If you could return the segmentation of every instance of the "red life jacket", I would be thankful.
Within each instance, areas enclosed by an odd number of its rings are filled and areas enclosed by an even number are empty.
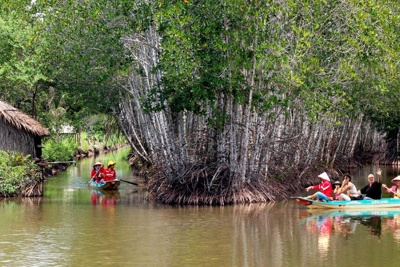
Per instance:
[[[105,168],[104,174],[105,172],[105,176],[104,180],[108,181],[113,180],[117,178],[116,171],[113,169],[111,169],[107,168],[106,170]]]
[[[91,177],[92,179],[96,179],[96,182],[98,182],[105,177],[104,171],[105,171],[104,167],[101,167],[99,171],[98,172],[93,168],[91,172]]]
[[[326,180],[323,180],[322,183],[316,186],[313,186],[312,189],[318,190],[318,189],[324,194],[328,197],[331,197],[332,191],[332,186],[330,182]]]

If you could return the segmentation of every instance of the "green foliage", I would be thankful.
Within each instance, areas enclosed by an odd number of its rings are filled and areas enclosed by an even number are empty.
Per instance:
[[[76,137],[70,135],[66,136],[56,136],[54,135],[48,138],[43,144],[43,157],[50,161],[67,161],[72,159],[75,154],[82,153],[86,153],[94,150],[98,151],[102,151],[106,147],[113,147],[118,145],[127,143],[125,136],[118,133],[112,133],[109,135],[105,134],[101,129],[99,132],[92,134],[85,132],[81,132],[81,142],[80,146],[77,142]]]
[[[386,113],[390,116],[396,114],[399,104],[398,70],[395,68],[399,52],[399,4],[374,1],[355,2],[330,0],[326,1],[316,1],[312,4],[308,1],[206,1],[139,1],[135,14],[137,29],[145,31],[151,23],[157,25],[161,39],[160,63],[157,69],[163,73],[162,82],[151,91],[144,104],[149,112],[168,108],[175,112],[187,110],[204,115],[204,107],[217,105],[215,100],[222,95],[231,94],[237,102],[244,104],[250,102],[249,91],[253,92],[252,108],[265,112],[277,107],[300,109],[313,121],[327,117],[356,116],[365,111],[374,121],[373,114],[377,112],[380,119]],[[389,101],[393,106],[384,105]],[[222,110],[221,117],[226,117]]]
[[[51,129],[60,127],[61,122],[70,123],[92,135],[108,132],[106,124],[87,125],[87,118],[95,114],[117,114],[119,99],[127,96],[121,86],[125,82],[122,77],[131,71],[133,58],[126,54],[122,40],[136,33],[145,33],[152,25],[160,35],[159,65],[153,70],[162,73],[161,82],[155,85],[144,101],[144,107],[150,112],[168,109],[175,113],[187,111],[205,115],[207,106],[215,112],[209,120],[209,126],[220,128],[229,116],[218,101],[231,95],[237,103],[248,104],[257,112],[272,112],[275,108],[298,109],[313,122],[325,118],[356,117],[363,113],[386,132],[400,127],[400,92],[398,60],[400,49],[400,5],[398,1],[348,1],[328,0],[324,1],[276,0],[245,1],[241,0],[169,1],[90,0],[86,1],[44,0],[31,5],[29,1],[6,1],[0,3],[0,88],[5,95],[0,96],[28,113],[35,113],[33,104],[37,103],[38,115]],[[271,119],[277,114],[270,114]]]
[[[127,25],[124,21],[125,9],[129,7],[128,1],[111,1],[105,0],[80,2],[57,0],[38,1],[30,10],[31,14],[40,13],[44,14],[44,20],[37,23],[36,34],[38,38],[46,40],[46,44],[43,47],[48,57],[48,63],[51,70],[50,76],[57,82],[57,89],[64,97],[67,115],[79,127],[82,123],[82,119],[90,114],[109,113],[117,105],[120,94],[112,81],[114,75],[121,71],[125,70],[127,59],[124,55],[120,40],[123,34],[128,31]]]
[[[68,138],[69,139],[64,139],[58,142],[56,140],[52,139],[46,141],[43,145],[44,146],[43,151],[43,157],[49,160],[50,161],[66,161],[71,160],[74,154],[77,150],[78,148],[78,144],[74,143],[72,139]]]
[[[40,171],[33,161],[29,159],[30,155],[24,157],[18,152],[7,152],[0,150],[0,194],[5,195],[12,195],[17,194],[20,189],[36,180],[39,180],[41,177]]]
[[[45,39],[35,38],[35,26],[22,15],[15,10],[7,13],[0,13],[0,89],[3,93],[1,98],[7,101],[26,112],[36,116],[36,114],[41,112],[39,102],[45,97],[41,94],[47,89],[47,84],[51,83],[51,79],[46,74],[46,57],[42,48],[44,44]],[[0,10],[2,5],[7,5],[7,3],[1,3]]]

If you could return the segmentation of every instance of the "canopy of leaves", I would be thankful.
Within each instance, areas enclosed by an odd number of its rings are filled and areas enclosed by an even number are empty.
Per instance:
[[[94,113],[114,113],[120,97],[126,97],[118,85],[118,78],[129,72],[132,60],[126,53],[121,38],[127,37],[136,32],[144,32],[151,26],[155,26],[160,36],[160,46],[157,70],[162,73],[161,83],[154,88],[145,100],[145,106],[150,112],[167,108],[176,113],[186,110],[205,115],[205,106],[217,107],[216,99],[231,94],[237,102],[249,103],[249,93],[252,92],[252,108],[262,112],[270,110],[275,106],[301,109],[312,121],[324,117],[357,116],[363,111],[385,131],[400,127],[400,120],[398,115],[399,105],[399,10],[400,4],[396,1],[380,1],[376,0],[356,1],[321,0],[317,1],[293,0],[284,1],[254,0],[157,1],[97,0],[81,1],[59,0],[44,0],[31,3],[27,1],[1,1],[2,11],[0,21],[0,86],[5,93],[4,98],[13,100],[26,108],[39,95],[42,110],[50,110],[50,105],[45,101],[50,83],[56,90],[56,99],[62,99],[67,117],[78,124],[83,125],[82,118]]]
[[[152,9],[152,23],[157,24],[162,41],[159,67],[164,75],[162,83],[149,95],[147,107],[165,108],[167,106],[176,112],[187,110],[201,113],[205,103],[213,105],[217,94],[232,94],[238,102],[246,102],[250,89],[255,90],[253,106],[268,110],[277,105],[288,106],[304,110],[312,120],[322,116],[356,116],[361,112],[366,112],[375,120],[373,113],[383,110],[389,114],[396,114],[398,109],[397,97],[399,89],[397,85],[398,75],[397,65],[399,36],[397,30],[399,21],[398,4],[393,3],[383,4],[379,1],[288,1],[209,1],[167,1],[147,2],[148,6],[137,11],[144,15]],[[145,20],[140,16],[135,16],[141,19],[141,28],[144,30],[150,19]],[[386,101],[390,102],[394,105],[387,108]]]

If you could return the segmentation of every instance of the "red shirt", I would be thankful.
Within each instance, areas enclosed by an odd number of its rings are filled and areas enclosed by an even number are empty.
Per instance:
[[[311,187],[313,188],[311,189],[318,190],[318,188],[321,192],[322,193],[326,195],[327,197],[331,197],[332,191],[332,187],[330,182],[326,180],[322,180],[324,181],[319,185]]]
[[[111,169],[107,168],[106,170],[105,168],[104,174],[105,172],[105,176],[104,180],[109,181],[109,180],[113,180],[117,178],[116,171],[113,169]]]
[[[96,178],[97,181],[100,181],[100,179],[105,177],[104,172],[105,171],[104,167],[101,167],[100,171],[98,172],[97,177],[94,177],[97,172],[94,168],[93,168],[91,172],[91,176],[92,180],[94,178]],[[99,177],[100,173],[102,177]]]

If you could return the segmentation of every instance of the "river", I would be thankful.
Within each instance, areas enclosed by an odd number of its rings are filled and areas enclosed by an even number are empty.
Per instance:
[[[66,171],[51,178],[45,183],[45,193],[43,198],[1,200],[0,205],[0,266],[205,266],[385,266],[398,266],[400,246],[400,211],[311,213],[303,206],[293,201],[219,207],[196,207],[192,206],[178,207],[162,205],[144,200],[147,193],[143,189],[124,183],[117,194],[105,194],[86,187],[91,167],[95,161],[106,162],[110,160],[117,161],[116,169],[118,177],[137,182],[126,161],[130,149],[122,149],[117,152],[81,160]],[[353,174],[355,183],[358,188],[366,184],[368,173],[376,171],[374,166],[366,166]],[[396,168],[386,166],[383,170],[384,182],[388,183],[400,171]]]

